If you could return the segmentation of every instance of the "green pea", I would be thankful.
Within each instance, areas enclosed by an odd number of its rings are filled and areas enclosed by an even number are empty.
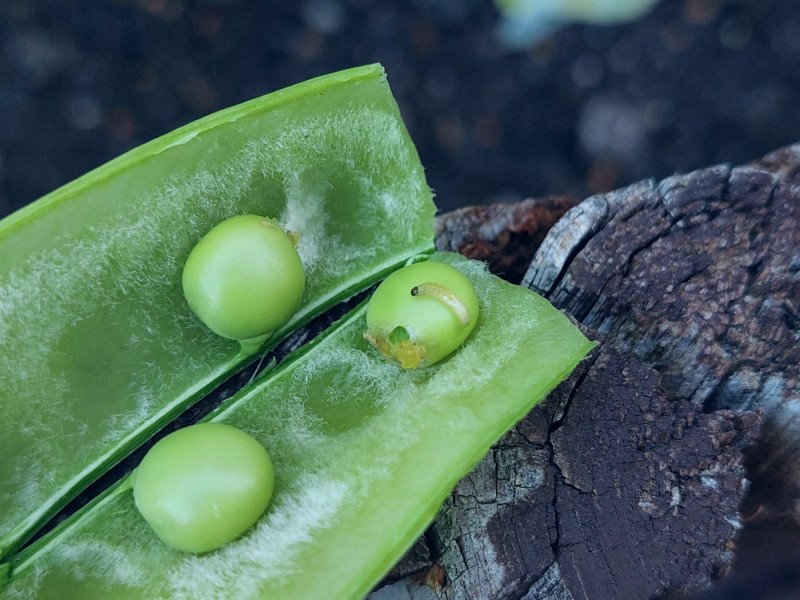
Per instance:
[[[192,311],[214,332],[224,337],[242,341],[266,335],[287,322],[299,306],[305,285],[305,276],[301,260],[291,239],[274,220],[254,215],[240,215],[228,219],[220,223],[204,236],[191,252],[185,264],[182,279],[184,294]]]
[[[406,369],[433,365],[450,354],[463,344],[475,326],[479,308],[477,296],[470,281],[458,269],[443,263],[429,261],[406,266],[393,273],[380,284],[370,300],[366,313],[367,331],[364,336],[386,356]]]
[[[218,423],[204,423],[183,428],[163,438],[148,451],[134,475],[133,492],[136,506],[161,540],[170,546],[182,551],[198,553],[210,551],[237,538],[254,524],[266,509],[273,491],[274,477],[272,462],[265,448],[252,436],[232,426]]]

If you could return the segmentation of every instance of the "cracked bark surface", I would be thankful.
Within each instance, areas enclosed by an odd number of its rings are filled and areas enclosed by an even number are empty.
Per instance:
[[[424,569],[399,566],[399,580],[375,593],[375,600],[485,599],[674,598],[700,590],[757,555],[763,564],[776,558],[773,536],[777,530],[792,532],[777,552],[796,548],[800,481],[800,373],[800,144],[743,167],[718,166],[589,198],[555,222],[524,276],[524,284],[540,292],[605,340],[593,358],[511,431],[457,488],[423,541],[433,564]],[[480,229],[480,212],[468,211],[472,225],[460,238],[450,233],[438,239],[449,249],[477,248],[473,257],[496,261],[489,243],[469,244],[470,233]],[[736,580],[730,583],[696,597],[723,597],[724,589],[736,589]],[[768,578],[756,579],[763,597],[768,599]]]
[[[746,486],[741,450],[754,439],[760,421],[754,413],[723,410],[706,415],[694,402],[672,400],[659,384],[659,373],[628,354],[606,344],[499,442],[470,475],[460,482],[425,538],[435,564],[416,576],[411,576],[373,594],[370,600],[426,600],[531,599],[562,600],[658,597],[666,593],[688,593],[704,588],[731,565],[731,540],[740,527],[737,509]],[[443,571],[434,582],[425,581],[430,569]]]
[[[558,222],[540,248],[523,282],[605,336],[608,342],[627,350],[661,372],[665,389],[675,397],[697,402],[708,412],[720,409],[748,410],[758,407],[765,411],[764,432],[749,459],[755,488],[770,490],[769,510],[786,510],[800,492],[800,312],[800,144],[779,151],[743,168],[714,167],[656,182],[648,181],[608,195],[590,198]]]
[[[731,540],[740,527],[737,509],[747,487],[741,453],[757,434],[759,420],[753,413],[722,410],[709,414],[701,412],[696,404],[672,398],[659,384],[660,376],[635,358],[607,345],[572,398],[562,426],[551,434],[554,459],[562,481],[555,491],[559,518],[559,536],[556,555],[565,582],[575,598],[649,598],[666,594],[693,592],[705,588],[731,565]],[[633,399],[621,405],[619,399]]]

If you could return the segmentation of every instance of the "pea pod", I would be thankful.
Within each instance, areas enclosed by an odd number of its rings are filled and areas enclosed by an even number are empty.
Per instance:
[[[306,286],[298,312],[261,347],[273,346],[291,330],[420,253],[432,251],[434,206],[415,150],[405,130],[381,67],[374,65],[325,76],[212,115],[140,147],[0,221],[0,529],[0,558],[11,553],[75,494],[214,385],[249,362],[259,348],[219,338],[207,330],[191,312],[181,293],[181,269],[193,245],[217,223],[240,213],[271,217],[298,234],[297,247],[306,271]]]
[[[426,527],[457,480],[479,461],[491,444],[571,371],[593,345],[560,313],[539,296],[491,276],[481,264],[447,253],[433,257],[457,267],[473,283],[482,309],[476,327],[462,348],[441,362],[422,370],[405,370],[389,362],[362,336],[366,326],[363,306],[261,380],[238,393],[209,419],[234,425],[256,436],[272,456],[275,468],[275,490],[271,506],[252,530],[214,553],[188,556],[161,544],[137,512],[126,480],[50,534],[18,555],[3,599],[12,598],[226,599],[271,598],[313,600],[354,600],[365,595]]]

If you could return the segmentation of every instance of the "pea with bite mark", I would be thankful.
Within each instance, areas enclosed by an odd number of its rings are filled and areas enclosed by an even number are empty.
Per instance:
[[[457,269],[444,263],[429,261],[406,266],[393,273],[380,284],[370,300],[366,313],[367,327],[365,338],[388,358],[398,363],[406,370],[433,365],[449,355],[462,345],[475,326],[478,315],[478,300],[471,282]]]

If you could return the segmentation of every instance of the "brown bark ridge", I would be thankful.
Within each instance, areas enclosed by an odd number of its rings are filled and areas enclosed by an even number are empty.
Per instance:
[[[633,186],[585,200],[559,220],[544,239],[524,277],[524,284],[544,295],[605,341],[575,374],[501,440],[471,474],[461,482],[420,544],[426,547],[433,563],[425,569],[400,564],[393,583],[376,590],[369,600],[452,599],[563,600],[585,598],[657,599],[679,597],[704,589],[730,569],[736,556],[738,571],[747,552],[774,564],[776,553],[765,552],[763,523],[778,523],[783,530],[797,529],[798,477],[800,326],[800,146],[793,146],[739,169],[720,166]],[[752,485],[749,489],[742,453],[746,452]],[[706,597],[724,598],[724,584]],[[769,578],[754,578],[762,593]],[[746,538],[761,536],[761,547]]]
[[[513,204],[495,204],[462,208],[440,216],[436,220],[436,244],[438,249],[458,252],[469,258],[486,261],[491,271],[514,283],[521,281],[537,249],[554,223],[580,201],[576,196],[553,196],[539,199],[529,199]]]

